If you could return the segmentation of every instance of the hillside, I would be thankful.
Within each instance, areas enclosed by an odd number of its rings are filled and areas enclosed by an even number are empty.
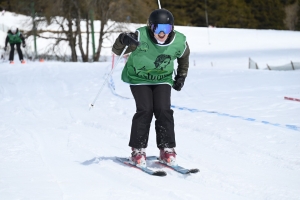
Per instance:
[[[178,164],[190,168],[199,167],[200,174],[185,176],[168,169],[148,162],[150,168],[156,170],[164,170],[169,174],[165,177],[154,177],[117,162],[116,156],[129,157],[131,152],[128,144],[132,117],[135,111],[135,105],[128,85],[119,80],[124,63],[123,59],[118,66],[96,102],[95,107],[89,110],[89,106],[104,82],[104,78],[111,68],[111,62],[81,63],[46,62],[42,63],[29,61],[23,65],[17,62],[13,65],[0,61],[0,200],[25,199],[53,199],[57,200],[106,199],[114,200],[125,199],[143,199],[147,200],[160,199],[186,199],[190,200],[207,199],[239,200],[246,199],[298,200],[300,195],[300,159],[299,155],[300,125],[299,116],[300,102],[284,100],[285,96],[300,98],[300,70],[288,71],[248,70],[248,60],[249,56],[265,68],[265,63],[283,64],[299,59],[300,48],[300,37],[298,33],[286,31],[233,29],[209,29],[210,45],[208,41],[208,30],[203,28],[175,27],[186,34],[192,51],[189,72],[183,91],[172,91],[172,107],[175,113],[176,148]],[[153,121],[146,155],[159,155],[155,142],[154,119]]]

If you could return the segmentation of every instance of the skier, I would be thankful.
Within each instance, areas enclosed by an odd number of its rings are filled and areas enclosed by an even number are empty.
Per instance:
[[[7,44],[10,43],[11,48],[9,58],[10,63],[13,64],[14,62],[14,46],[16,45],[19,58],[22,64],[26,63],[25,62],[23,58],[23,55],[20,47],[22,42],[23,49],[24,48],[26,47],[25,40],[25,39],[23,36],[16,27],[12,27],[8,32],[5,42],[5,46],[4,49],[6,52],[7,48]]]
[[[121,33],[116,40],[111,50],[119,56],[126,46],[129,46],[124,54],[131,53],[125,66],[122,72],[122,80],[130,84],[130,88],[136,103],[136,112],[133,117],[129,145],[132,148],[131,159],[137,166],[146,167],[146,148],[148,144],[149,131],[151,122],[154,114],[156,119],[155,124],[157,146],[160,150],[160,154],[159,159],[170,166],[176,165],[176,153],[174,149],[176,145],[175,140],[173,111],[171,108],[171,88],[180,91],[184,84],[188,71],[190,50],[184,34],[174,30],[174,18],[171,12],[165,9],[157,9],[152,12],[149,17],[147,26],[142,27],[137,29],[135,33]],[[177,73],[174,82],[172,78],[175,58],[178,63]]]

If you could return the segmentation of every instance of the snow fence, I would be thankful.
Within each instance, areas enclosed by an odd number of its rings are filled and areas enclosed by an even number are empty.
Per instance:
[[[281,71],[292,70],[299,70],[300,68],[300,62],[292,62],[291,60],[291,63],[285,65],[279,66],[269,66],[268,64],[266,69],[271,70],[277,70]]]
[[[249,59],[249,69],[259,69],[257,63],[255,62],[250,58]]]
[[[278,66],[271,66],[267,64],[267,68],[264,69],[266,70],[271,70],[284,71],[295,70],[299,70],[300,68],[300,62],[294,62],[290,61],[292,62],[284,65]],[[259,68],[256,62],[254,61],[250,58],[249,59],[249,69],[259,69]]]

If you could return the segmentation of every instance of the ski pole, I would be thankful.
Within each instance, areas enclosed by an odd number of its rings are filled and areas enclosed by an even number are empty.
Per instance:
[[[105,83],[106,85],[107,80],[112,74],[115,68],[115,66],[117,66],[119,62],[123,56],[123,55],[127,49],[128,47],[129,46],[125,46],[125,47],[117,61],[116,64],[113,65],[113,67],[110,72],[106,77],[103,84],[102,85],[96,96],[94,100],[90,105],[89,111],[92,107],[93,107],[98,97],[102,91],[104,87]]]
[[[158,6],[160,10],[161,8],[160,0],[158,0]]]

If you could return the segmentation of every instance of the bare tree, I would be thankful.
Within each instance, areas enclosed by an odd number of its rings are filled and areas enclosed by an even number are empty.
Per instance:
[[[88,62],[89,50],[89,33],[90,35],[89,28],[89,20],[88,9],[85,5],[89,4],[91,3],[87,0],[86,1],[72,0],[72,2],[75,7],[76,13],[76,17],[75,21],[76,25],[76,30],[78,37],[78,46],[81,53],[82,61],[84,62]],[[83,40],[81,28],[81,20],[83,19],[82,12],[83,11],[84,16],[86,23],[86,35],[87,33],[86,42],[86,48],[84,52],[83,45]]]
[[[123,21],[125,21],[125,18],[123,14],[125,9],[127,5],[125,1],[119,0],[95,0],[95,6],[96,10],[95,10],[98,14],[99,15],[95,15],[101,20],[100,31],[99,29],[98,47],[93,59],[95,61],[99,61],[100,56],[102,47],[103,47],[103,41],[110,36],[110,34],[128,30],[124,24],[122,23],[117,23],[116,21],[112,21],[111,24],[108,24],[109,19],[113,18],[118,20],[119,18],[120,22],[123,16]]]
[[[128,30],[122,21],[125,21],[125,9],[128,5],[127,0],[52,0],[52,2],[40,0],[33,0],[22,4],[28,11],[28,15],[33,10],[37,10],[33,15],[33,22],[28,23],[33,27],[31,31],[26,32],[27,37],[36,35],[38,37],[46,39],[54,39],[55,41],[52,45],[52,47],[47,48],[47,53],[51,48],[53,54],[57,55],[57,56],[62,54],[58,52],[65,43],[69,45],[71,53],[71,61],[76,62],[78,61],[78,49],[79,51],[83,62],[87,62],[89,59],[90,50],[91,22],[91,18],[90,13],[93,11],[95,19],[101,21],[99,30],[96,30],[99,36],[96,47],[97,46],[95,54],[93,52],[93,61],[99,61],[104,40],[108,38],[111,34]],[[56,25],[58,30],[48,30],[46,25]],[[119,23],[109,19],[118,19]],[[34,4],[34,8],[30,7]],[[81,26],[85,23],[85,27]]]
[[[72,4],[71,0],[57,0],[57,4],[55,5],[61,8],[52,12],[57,13],[56,15],[52,15],[54,20],[51,22],[58,24],[61,30],[61,32],[56,39],[56,45],[57,45],[62,41],[68,41],[69,47],[70,45],[71,54],[71,58],[73,62],[77,62],[77,56],[76,47],[78,31],[73,30],[74,19],[76,15],[73,4]],[[57,17],[56,16],[60,16],[63,18]]]
[[[286,19],[285,17],[284,22],[286,26],[289,30],[295,30],[296,28],[296,24],[298,23],[299,17],[298,18],[299,5],[298,1],[297,0],[294,4],[288,5],[285,7]]]

